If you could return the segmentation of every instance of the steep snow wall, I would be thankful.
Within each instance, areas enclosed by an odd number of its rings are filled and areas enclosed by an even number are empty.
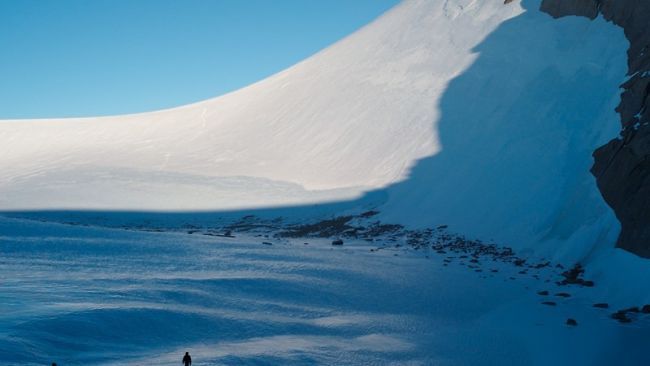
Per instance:
[[[526,0],[505,4],[500,0],[412,0],[403,3],[358,32],[288,70],[236,92],[204,102],[170,110],[126,116],[60,120],[0,121],[0,207],[4,210],[62,209],[212,211],[359,199],[368,190],[380,192],[383,220],[414,226],[448,224],[453,231],[522,248],[532,247],[577,258],[585,256],[598,245],[611,246],[620,227],[601,197],[589,172],[592,151],[616,135],[618,129],[614,110],[619,98],[619,84],[624,77],[627,43],[621,30],[602,19],[569,18],[557,20],[539,11],[540,1]]]
[[[539,10],[539,2],[524,1],[526,12],[505,21],[474,48],[478,59],[448,85],[439,102],[440,117],[436,124],[442,151],[419,161],[408,180],[390,187],[384,217],[388,221],[427,225],[431,222],[448,225],[456,231],[472,236],[495,240],[521,248],[533,248],[545,255],[582,260],[600,246],[612,246],[619,232],[619,224],[603,200],[589,171],[593,161],[591,156],[595,148],[618,134],[615,108],[620,99],[619,83],[624,79],[626,42],[620,29],[600,18],[593,21],[578,17],[555,20]]]
[[[650,16],[650,1],[621,0],[617,1],[603,0],[577,0],[570,1],[544,0],[541,8],[556,17],[571,15],[578,15],[594,18],[601,12],[604,18],[622,27],[630,43],[628,54],[629,79],[623,84],[625,91],[617,108],[620,115],[622,129],[620,135],[598,149],[594,154],[595,162],[592,171],[597,178],[598,185],[605,199],[615,212],[622,225],[622,229],[617,245],[644,257],[650,257],[650,111],[647,107],[650,102],[650,54],[648,50],[650,42],[650,28],[647,23]]]

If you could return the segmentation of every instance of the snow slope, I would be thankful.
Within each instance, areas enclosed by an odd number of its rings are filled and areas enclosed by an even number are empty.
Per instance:
[[[485,260],[483,274],[460,265],[457,260],[445,267],[442,256],[429,248],[418,251],[393,247],[394,242],[347,242],[343,247],[333,248],[327,240],[287,241],[249,237],[225,238],[179,233],[153,233],[0,219],[0,279],[0,363],[5,366],[70,365],[178,365],[184,352],[191,352],[195,366],[220,365],[470,365],[647,365],[650,358],[646,345],[650,329],[647,315],[628,325],[621,325],[608,316],[613,310],[631,303],[610,301],[612,309],[593,309],[592,303],[611,300],[602,296],[601,287],[590,288],[558,287],[543,280],[556,277],[550,267],[537,272],[542,278],[517,274],[522,268]],[[564,322],[570,317],[578,320],[578,327],[567,327]],[[573,296],[565,299],[551,294],[566,290]],[[550,289],[551,296],[541,297],[535,292]],[[540,301],[557,301],[557,306],[542,305]],[[262,245],[261,240],[271,240],[273,245]],[[389,244],[380,251],[368,251]]]
[[[592,151],[618,133],[614,108],[625,72],[626,41],[621,30],[603,20],[572,18],[556,20],[538,11],[538,0],[523,0],[504,5],[502,0],[408,0],[361,30],[290,69],[241,90],[208,101],[169,110],[125,116],[59,120],[0,121],[0,210],[67,209],[181,211],[253,208],[358,199],[368,190],[381,191],[383,220],[417,226],[449,224],[454,231],[477,237],[492,238],[506,245],[529,247],[543,242],[557,254],[570,247],[569,257],[583,257],[598,244],[611,245],[618,231],[618,223],[601,198],[589,173]]]

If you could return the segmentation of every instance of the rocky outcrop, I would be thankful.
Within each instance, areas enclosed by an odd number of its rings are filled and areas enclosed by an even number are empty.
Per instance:
[[[588,17],[593,20],[598,14],[598,7],[596,1],[592,0],[575,0],[571,1],[559,0],[555,0],[551,1],[543,1],[540,9],[554,17],[559,17],[569,15],[576,15]]]
[[[605,200],[614,211],[621,224],[621,232],[616,246],[645,257],[650,257],[650,109],[647,108],[650,103],[650,29],[648,21],[650,17],[650,1],[644,0],[543,0],[541,10],[555,17],[571,15],[585,16],[592,19],[601,14],[606,19],[623,28],[630,45],[628,52],[629,79],[622,85],[624,89],[617,111],[620,115],[622,128],[620,136],[594,151],[594,164],[591,171]]]

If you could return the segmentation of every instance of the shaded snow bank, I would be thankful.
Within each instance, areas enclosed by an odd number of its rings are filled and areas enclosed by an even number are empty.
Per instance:
[[[242,90],[208,101],[170,110],[137,115],[70,120],[0,121],[0,184],[2,209],[187,210],[211,210],[352,200],[368,189],[376,189],[383,221],[414,226],[449,225],[452,231],[472,237],[490,239],[522,251],[565,261],[584,261],[602,248],[612,247],[620,226],[602,199],[589,172],[592,151],[618,133],[615,109],[626,67],[625,52],[628,44],[621,30],[601,19],[568,18],[556,20],[540,12],[538,0],[525,0],[504,5],[500,0],[406,1],[369,26],[296,66]],[[356,202],[369,203],[367,195]]]
[[[622,30],[600,19],[570,18],[556,20],[538,11],[539,1],[523,1],[527,11],[504,22],[474,49],[477,54],[476,61],[449,84],[440,99],[437,129],[442,151],[418,162],[407,180],[388,188],[389,199],[383,210],[385,220],[412,225],[448,224],[452,230],[469,236],[490,239],[521,249],[532,248],[541,255],[580,261],[599,245],[612,246],[620,229],[616,219],[601,197],[589,170],[593,162],[591,152],[618,132],[616,106],[619,100],[619,84],[624,79],[626,67],[625,51],[628,45]],[[474,19],[478,16],[468,10],[462,15]]]

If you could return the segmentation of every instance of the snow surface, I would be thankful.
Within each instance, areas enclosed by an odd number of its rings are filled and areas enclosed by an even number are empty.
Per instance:
[[[603,201],[589,172],[592,150],[618,134],[619,83],[625,78],[627,43],[622,30],[604,21],[573,17],[556,20],[538,11],[539,0],[523,0],[504,5],[502,0],[416,0],[404,2],[358,32],[289,69],[237,92],[185,107],[133,115],[81,119],[0,121],[0,235],[0,360],[3,364],[30,365],[59,361],[61,365],[103,365],[176,364],[186,349],[204,364],[530,365],[567,364],[646,364],[643,352],[650,327],[643,319],[623,327],[589,305],[606,300],[618,308],[650,302],[650,286],[637,280],[650,276],[648,262],[612,248],[620,226]],[[150,233],[19,220],[16,216],[116,227],[126,222],[155,223],[170,229],[189,223],[211,223],[245,214],[299,220],[370,209],[381,210],[380,220],[412,227],[447,225],[454,232],[515,247],[519,254],[586,264],[588,277],[598,283],[594,289],[578,289],[557,308],[539,305],[539,282],[530,278],[508,281],[508,267],[488,279],[463,268],[440,266],[441,261],[408,251],[369,252],[369,243],[349,243],[335,250],[326,242],[286,242],[262,245],[259,238],[220,239],[176,233]],[[574,329],[563,325],[567,317],[575,317],[580,325]]]
[[[520,267],[490,262],[481,274],[455,263],[443,268],[443,256],[433,252],[389,247],[372,253],[368,250],[384,244],[346,241],[344,247],[332,247],[327,240],[279,240],[253,236],[226,238],[168,232],[153,233],[2,219],[0,225],[2,248],[0,255],[0,364],[5,365],[46,365],[54,361],[61,365],[177,365],[185,351],[191,352],[196,365],[610,365],[642,365],[650,361],[645,345],[650,329],[647,318],[623,326],[608,317],[612,310],[593,309],[590,304],[603,301],[597,288],[561,288],[544,282],[545,272],[539,281],[528,275],[516,275]],[[573,295],[569,299],[535,294],[537,290],[568,291]],[[564,325],[568,317],[578,320],[577,328]],[[554,308],[540,303],[544,299],[558,302]],[[488,267],[501,270],[496,274],[488,274]]]
[[[618,84],[624,78],[626,41],[621,30],[601,19],[593,21],[575,17],[556,20],[538,11],[539,1],[527,0],[504,5],[502,1],[447,0],[439,1],[412,0],[404,2],[365,28],[288,70],[236,92],[207,101],[175,109],[125,116],[79,119],[0,121],[0,210],[81,209],[159,211],[213,211],[354,200],[369,190],[378,190],[385,221],[417,226],[448,224],[458,232],[477,237],[492,238],[510,246],[541,248],[544,241],[554,254],[560,245],[570,249],[571,259],[582,259],[598,243],[612,244],[619,226],[601,197],[589,172],[592,150],[617,134],[618,124],[614,108],[619,98]]]

